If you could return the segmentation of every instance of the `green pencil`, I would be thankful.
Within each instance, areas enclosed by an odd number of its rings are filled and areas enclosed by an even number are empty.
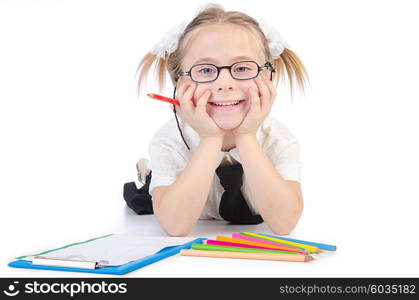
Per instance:
[[[236,252],[257,253],[283,254],[302,255],[304,255],[294,252],[275,250],[260,249],[250,248],[239,247],[223,246],[216,245],[200,244],[194,243],[191,245],[191,249],[196,250],[218,251]]]

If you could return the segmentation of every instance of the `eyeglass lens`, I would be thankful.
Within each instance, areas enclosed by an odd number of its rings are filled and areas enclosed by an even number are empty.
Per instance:
[[[231,76],[236,79],[244,80],[249,79],[256,77],[259,71],[259,68],[256,62],[239,62],[232,65],[230,69]],[[217,67],[211,64],[200,64],[192,67],[190,75],[191,75],[192,80],[199,82],[207,82],[215,80],[218,76],[218,71]]]

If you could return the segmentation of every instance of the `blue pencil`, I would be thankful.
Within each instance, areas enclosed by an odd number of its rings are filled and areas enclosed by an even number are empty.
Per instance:
[[[314,246],[324,250],[331,251],[336,251],[336,246],[334,245],[325,244],[313,242],[306,241],[288,238],[283,237],[281,236],[277,236],[266,234],[259,233],[257,234],[261,235],[274,238],[282,239],[288,241],[304,244]]]

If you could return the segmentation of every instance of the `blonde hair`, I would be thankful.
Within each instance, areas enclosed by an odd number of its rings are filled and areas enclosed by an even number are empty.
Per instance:
[[[288,78],[291,95],[293,95],[293,87],[296,83],[303,92],[308,81],[308,76],[305,68],[298,55],[286,47],[279,57],[272,60],[268,45],[268,41],[261,30],[257,21],[251,17],[243,13],[235,11],[225,11],[220,7],[216,5],[212,5],[200,12],[188,25],[180,38],[177,50],[172,53],[166,53],[165,58],[158,58],[155,54],[147,53],[142,59],[138,66],[136,74],[139,74],[137,85],[137,93],[139,94],[141,88],[153,64],[155,64],[155,72],[157,71],[157,78],[159,85],[160,91],[165,87],[165,71],[167,70],[174,85],[176,85],[176,76],[181,70],[181,63],[187,46],[189,41],[193,35],[191,33],[196,30],[205,25],[212,24],[233,24],[241,26],[246,29],[255,36],[261,47],[267,60],[271,62],[276,71],[273,75],[273,79],[277,86],[279,79],[285,79],[285,72]]]

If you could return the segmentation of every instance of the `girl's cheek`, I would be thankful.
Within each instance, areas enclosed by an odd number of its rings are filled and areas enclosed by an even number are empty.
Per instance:
[[[270,77],[270,72],[269,72],[265,70],[264,71],[260,73],[260,76],[264,78],[269,79]]]
[[[254,80],[252,80],[250,84],[246,87],[246,91],[248,95],[248,91],[250,87],[255,88],[257,90],[258,90],[258,86]]]
[[[196,104],[199,98],[203,95],[206,90],[206,89],[198,85],[194,93],[193,99],[194,103],[195,104]]]

